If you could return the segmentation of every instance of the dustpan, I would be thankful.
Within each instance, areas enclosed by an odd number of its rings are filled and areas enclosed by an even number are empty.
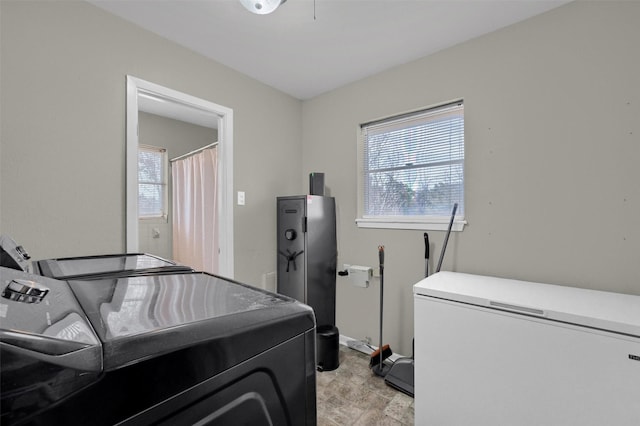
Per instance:
[[[385,377],[385,383],[390,386],[414,398],[414,358],[399,358],[394,363]]]

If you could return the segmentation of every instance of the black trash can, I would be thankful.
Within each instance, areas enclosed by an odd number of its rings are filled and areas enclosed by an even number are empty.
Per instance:
[[[317,356],[316,361],[318,371],[332,371],[339,367],[339,331],[337,327],[330,325],[323,325],[318,327],[316,331],[317,340],[316,338]]]

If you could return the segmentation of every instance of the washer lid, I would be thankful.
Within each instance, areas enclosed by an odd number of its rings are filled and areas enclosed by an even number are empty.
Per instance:
[[[93,276],[98,277],[131,275],[167,271],[191,271],[191,268],[176,263],[153,255],[137,253],[133,254],[118,254],[41,260],[37,262],[39,268],[42,275],[59,279],[73,279]]]
[[[414,294],[432,297],[554,320],[613,332],[633,336],[640,337],[640,296],[548,284],[537,283],[452,272],[440,272],[426,278],[414,285]]]
[[[110,369],[213,339],[220,338],[245,329],[257,330],[291,315],[305,315],[309,321],[301,321],[288,331],[286,339],[313,328],[313,310],[287,297],[271,293],[206,273],[173,273],[128,277],[68,281],[71,287],[103,343],[105,356],[105,369]],[[270,333],[265,330],[264,339]]]

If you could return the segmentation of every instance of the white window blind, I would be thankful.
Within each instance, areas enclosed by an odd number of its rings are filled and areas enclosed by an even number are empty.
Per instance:
[[[140,218],[166,217],[167,213],[167,166],[166,150],[162,148],[140,145],[138,152],[138,214]]]
[[[457,222],[462,224],[464,215],[464,112],[462,100],[449,104],[361,125],[361,145],[359,175],[359,226],[368,226],[375,222],[387,223],[376,227],[392,227],[426,229],[440,229],[440,225],[433,227],[423,225],[430,223],[440,224],[446,222],[452,210],[454,203],[458,203]]]

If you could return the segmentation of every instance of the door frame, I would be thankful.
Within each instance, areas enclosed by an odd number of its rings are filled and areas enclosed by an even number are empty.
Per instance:
[[[218,227],[217,232],[220,252],[219,256],[218,275],[234,278],[233,199],[233,110],[229,108],[135,77],[127,74],[126,81],[126,251],[132,253],[139,251],[138,220],[138,147],[139,143],[138,126],[139,115],[138,96],[142,93],[154,96],[168,102],[173,102],[218,115],[218,201]]]

